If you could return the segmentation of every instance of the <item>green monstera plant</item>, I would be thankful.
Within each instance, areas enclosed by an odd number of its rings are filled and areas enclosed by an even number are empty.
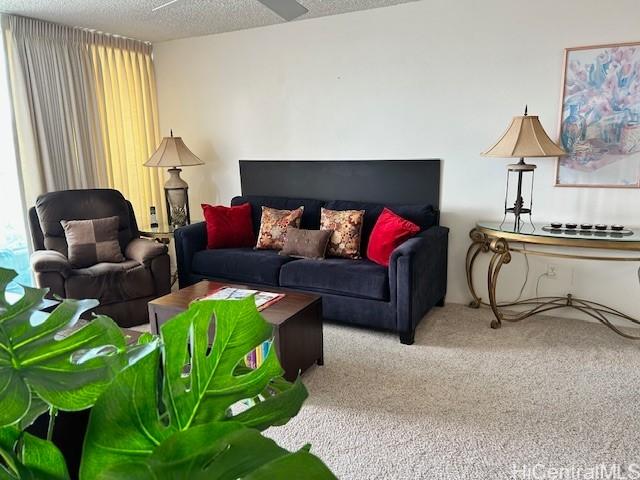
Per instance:
[[[57,410],[76,411],[91,407],[119,372],[136,359],[137,354],[144,355],[152,350],[152,344],[127,349],[125,338],[118,326],[109,318],[100,316],[84,326],[76,329],[80,315],[98,303],[92,300],[78,301],[68,300],[63,302],[49,315],[38,310],[47,291],[26,287],[22,299],[12,304],[7,303],[5,295],[6,286],[16,277],[16,272],[0,268],[0,468],[0,478],[68,478],[67,470],[61,454],[52,443],[37,438],[22,431],[48,410],[51,419],[48,437],[51,436]]]
[[[267,428],[285,423],[297,414],[308,394],[302,382],[287,383],[274,350],[270,349],[262,365],[256,369],[246,368],[242,359],[257,345],[272,338],[272,329],[259,314],[252,298],[236,301],[200,301],[162,326],[160,336],[144,335],[136,346],[126,346],[126,339],[113,320],[99,315],[79,329],[77,324],[81,313],[95,306],[95,302],[64,300],[50,315],[38,311],[46,291],[29,288],[18,302],[9,305],[4,296],[6,286],[15,276],[14,272],[0,268],[0,478],[64,480],[70,478],[61,453],[50,440],[57,410],[71,411],[92,408],[85,438],[80,473],[80,479],[241,479],[245,480],[299,478],[324,480],[335,478],[328,468],[305,447],[290,453],[260,433]],[[50,417],[48,439],[42,439],[25,432],[25,428],[48,410]]]

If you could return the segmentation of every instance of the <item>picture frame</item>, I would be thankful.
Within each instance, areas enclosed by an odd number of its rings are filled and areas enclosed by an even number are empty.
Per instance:
[[[566,48],[564,54],[558,136],[559,142],[569,154],[558,158],[556,165],[555,185],[562,187],[623,188],[640,188],[640,41]]]

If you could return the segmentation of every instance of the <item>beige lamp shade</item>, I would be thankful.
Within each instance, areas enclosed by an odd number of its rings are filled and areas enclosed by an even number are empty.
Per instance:
[[[537,116],[531,116],[525,115],[514,117],[508,129],[494,145],[481,155],[485,156],[507,158],[540,157],[555,157],[567,154],[563,149],[550,139],[544,130]]]
[[[187,166],[203,165],[205,163],[191,152],[180,137],[174,137],[172,133],[170,137],[164,137],[160,145],[144,166],[151,167],[161,167],[176,168]]]

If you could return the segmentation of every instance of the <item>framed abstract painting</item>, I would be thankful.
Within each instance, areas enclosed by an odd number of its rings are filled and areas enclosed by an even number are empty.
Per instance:
[[[556,186],[640,188],[640,42],[571,48],[565,49],[562,98],[560,118],[560,142],[568,154],[557,161]]]

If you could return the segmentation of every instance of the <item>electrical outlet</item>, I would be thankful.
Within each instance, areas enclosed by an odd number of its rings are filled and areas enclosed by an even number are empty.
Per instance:
[[[547,268],[546,277],[552,279],[556,279],[558,275],[558,266],[554,264],[547,264]]]

